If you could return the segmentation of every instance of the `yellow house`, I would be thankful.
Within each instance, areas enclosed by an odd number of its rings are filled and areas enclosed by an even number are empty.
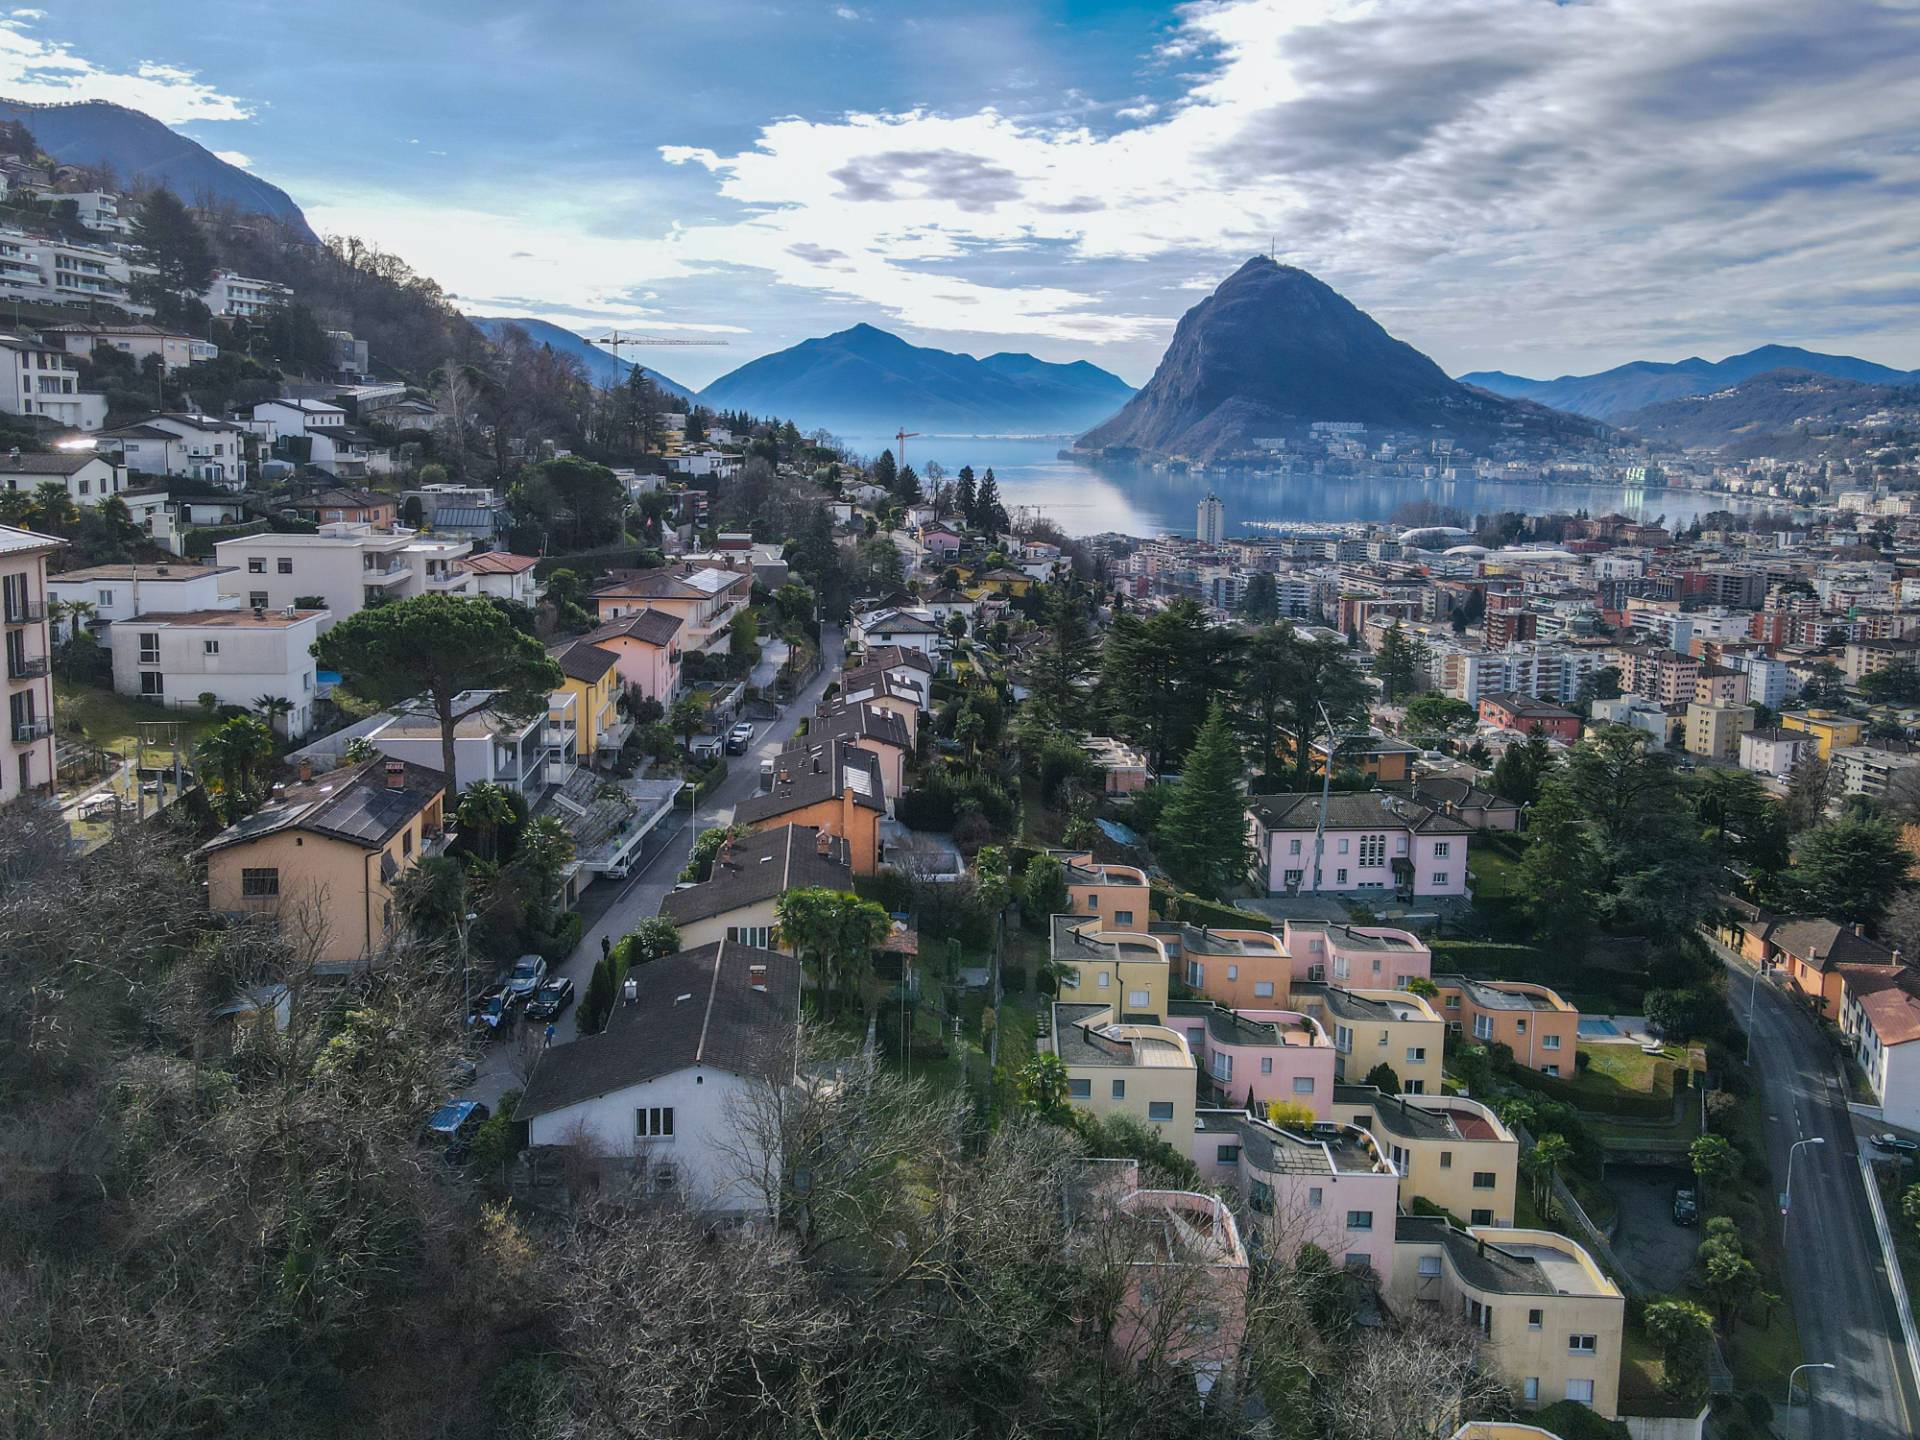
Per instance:
[[[1417,1196],[1474,1225],[1508,1226],[1513,1224],[1518,1156],[1518,1141],[1488,1106],[1456,1096],[1388,1096],[1368,1085],[1336,1086],[1333,1121],[1369,1129],[1400,1171],[1400,1202],[1407,1208]]]
[[[284,930],[311,945],[315,963],[340,969],[364,963],[383,949],[395,930],[393,887],[422,857],[444,848],[442,775],[436,770],[389,757],[335,770],[286,787],[270,804],[225,830],[203,847],[210,909],[223,914],[276,916]]]
[[[791,953],[778,931],[776,908],[778,899],[786,890],[819,888],[850,893],[854,889],[847,842],[810,826],[790,824],[738,837],[721,846],[707,881],[672,891],[662,899],[660,914],[675,923],[683,950],[723,940]]]
[[[1303,980],[1292,987],[1292,1007],[1318,1020],[1335,1042],[1337,1081],[1359,1083],[1381,1062],[1392,1068],[1403,1094],[1440,1096],[1446,1021],[1421,997],[1405,990],[1354,989]]]
[[[1439,1217],[1401,1216],[1397,1223],[1389,1298],[1397,1306],[1426,1303],[1462,1318],[1481,1334],[1481,1354],[1489,1359],[1522,1405],[1535,1409],[1568,1399],[1584,1404],[1609,1420],[1617,1415],[1625,1304],[1622,1293],[1579,1244],[1554,1232],[1475,1226],[1461,1231]]]
[[[1129,1022],[1158,1024],[1167,1012],[1170,966],[1166,949],[1159,939],[1149,934],[1105,929],[1098,920],[1071,915],[1052,916],[1051,960],[1059,969],[1059,992],[1062,999],[1110,1005],[1119,1017]]]
[[[1144,931],[1150,922],[1150,888],[1145,872],[1133,866],[1099,863],[1089,852],[1061,852],[1058,856],[1063,865],[1069,898],[1069,909],[1074,915],[1096,918],[1112,928],[1125,929],[1137,926]]]
[[[1863,722],[1834,712],[1816,709],[1798,712],[1786,712],[1779,716],[1779,728],[1807,733],[1814,737],[1821,760],[1830,760],[1833,750],[1859,744],[1864,733]]]
[[[968,576],[962,586],[967,595],[976,600],[994,596],[1025,597],[1035,583],[1031,576],[1020,570],[1005,565]]]
[[[1051,1048],[1068,1070],[1068,1102],[1101,1118],[1120,1113],[1141,1121],[1183,1154],[1189,1153],[1193,1142],[1197,1074],[1194,1059],[1183,1034],[1160,1025],[1121,1023],[1114,1006],[1104,1003],[1057,1003],[1052,1007]]]
[[[549,656],[562,668],[563,685],[553,693],[550,715],[559,714],[566,718],[556,721],[562,728],[571,723],[578,763],[592,765],[601,749],[616,754],[632,729],[630,723],[621,719],[616,705],[620,691],[619,656],[610,650],[577,639],[549,649]]]

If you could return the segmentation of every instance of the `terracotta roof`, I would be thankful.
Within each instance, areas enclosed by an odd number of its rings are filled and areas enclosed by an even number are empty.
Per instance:
[[[518,574],[531,570],[539,563],[535,557],[525,557],[502,551],[490,551],[462,558],[460,562],[464,567],[475,573],[497,574]]]
[[[569,678],[591,684],[597,682],[618,664],[619,657],[614,653],[584,640],[574,640],[549,649],[548,653],[559,665],[563,673]]]
[[[1920,976],[1904,965],[1843,964],[1839,968],[1847,991],[1884,1047],[1920,1040]]]

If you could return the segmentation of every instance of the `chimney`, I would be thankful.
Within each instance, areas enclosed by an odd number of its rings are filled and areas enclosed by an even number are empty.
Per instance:
[[[384,769],[387,789],[400,790],[405,788],[406,781],[405,764],[402,760],[389,758],[385,762]]]
[[[817,775],[822,773],[822,758],[819,752],[815,751],[811,758],[811,769],[812,773]]]
[[[311,759],[304,756],[299,759],[297,767],[298,778],[302,783],[311,781],[313,774],[313,768]]]
[[[156,566],[156,576],[167,576],[171,573],[168,565],[162,564]]]
[[[1855,922],[1852,927],[1853,932],[1856,936],[1864,938],[1865,934],[1864,924],[1860,922]]]
[[[749,965],[749,980],[750,988],[763,993],[767,991],[767,967],[763,962]]]

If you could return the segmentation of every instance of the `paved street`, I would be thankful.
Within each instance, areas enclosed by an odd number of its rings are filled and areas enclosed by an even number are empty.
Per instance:
[[[792,735],[801,717],[812,715],[826,686],[839,678],[843,641],[838,626],[822,626],[822,669],[777,720],[759,724],[754,745],[745,756],[729,757],[729,775],[690,820],[682,811],[661,824],[675,827],[625,882],[612,903],[556,972],[575,980],[576,1002],[557,1022],[555,1044],[576,1037],[577,998],[584,993],[590,974],[601,953],[601,940],[618,941],[640,921],[658,914],[661,902],[677,882],[697,831],[727,822],[737,804],[757,791],[760,762],[774,755]],[[542,1025],[522,1023],[513,1039],[494,1043],[483,1058],[480,1075],[468,1096],[493,1104],[503,1092],[522,1086],[540,1047]]]
[[[1757,984],[1750,968],[1728,961],[1735,1015],[1745,1017],[1755,987],[1753,1050],[1767,1104],[1769,1157],[1777,1189],[1784,1189],[1790,1144],[1818,1136],[1826,1144],[1801,1148],[1793,1166],[1792,1205],[1784,1227],[1787,1279],[1805,1361],[1835,1363],[1835,1372],[1807,1372],[1814,1389],[1812,1425],[1802,1433],[1827,1440],[1890,1440],[1915,1434],[1913,1417],[1919,1416],[1892,1306],[1891,1294],[1863,1191],[1845,1093],[1835,1076],[1829,1047],[1811,1020],[1769,984]],[[1785,1394],[1786,1375],[1768,1391],[1777,1404]]]

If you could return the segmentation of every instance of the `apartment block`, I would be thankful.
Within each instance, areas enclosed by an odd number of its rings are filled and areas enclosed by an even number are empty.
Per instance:
[[[360,611],[378,595],[397,601],[428,593],[471,594],[472,577],[457,564],[471,549],[471,542],[418,536],[406,530],[381,534],[365,524],[324,524],[314,534],[255,534],[220,542],[215,548],[223,595],[237,596],[245,606],[280,610],[316,598],[334,623]]]
[[[1320,1119],[1331,1114],[1335,1063],[1334,1047],[1325,1029],[1312,1017],[1296,1011],[1276,1009],[1236,1010],[1207,1001],[1175,1000],[1168,1003],[1167,1027],[1183,1031],[1206,1083],[1220,1105],[1243,1103],[1256,1114],[1273,1101],[1304,1104]]]
[[[1104,928],[1100,920],[1057,914],[1051,921],[1051,958],[1059,973],[1059,995],[1064,999],[1111,1004],[1123,1021],[1158,1024],[1167,1013],[1169,998],[1170,958],[1162,940],[1149,933]]]
[[[275,722],[284,734],[299,738],[311,727],[317,672],[311,650],[326,617],[325,610],[254,610],[239,608],[145,615],[114,625],[109,633],[115,692],[176,709],[200,708],[203,696],[212,695],[215,704],[252,708],[260,696],[277,696],[294,707]]]
[[[1403,990],[1360,989],[1303,981],[1293,986],[1293,1005],[1316,1020],[1332,1037],[1335,1049],[1334,1076],[1341,1083],[1363,1083],[1379,1064],[1391,1068],[1401,1092],[1414,1095],[1441,1095],[1446,1022],[1422,997]]]
[[[1399,1195],[1402,1208],[1411,1208],[1414,1198],[1422,1198],[1475,1225],[1509,1226],[1513,1223],[1518,1159],[1518,1141],[1490,1108],[1465,1097],[1388,1095],[1369,1085],[1343,1085],[1336,1087],[1334,1121],[1368,1129],[1389,1156],[1400,1178]]]
[[[1196,1102],[1196,1062],[1182,1032],[1162,1025],[1124,1022],[1113,1003],[1056,1002],[1052,1007],[1048,1043],[1068,1071],[1068,1102],[1101,1118],[1121,1113],[1142,1122],[1183,1153],[1190,1149]]]
[[[1511,1049],[1516,1063],[1553,1077],[1573,1075],[1576,1065],[1579,1012],[1548,987],[1521,982],[1472,980],[1460,975],[1433,976],[1438,992],[1435,1005],[1450,1027],[1482,1044],[1504,1044]]]
[[[46,561],[67,542],[16,527],[0,526],[0,625],[4,625],[8,722],[4,738],[5,758],[0,763],[0,804],[12,801],[25,794],[50,791],[55,779],[50,637],[47,621]]]
[[[62,347],[17,334],[0,334],[0,411],[25,417],[39,417],[58,425],[84,431],[98,431],[104,426],[107,412],[106,396],[81,390],[78,362]],[[0,257],[4,257],[5,243],[0,239]],[[0,258],[0,275],[4,275],[4,258]]]

